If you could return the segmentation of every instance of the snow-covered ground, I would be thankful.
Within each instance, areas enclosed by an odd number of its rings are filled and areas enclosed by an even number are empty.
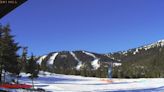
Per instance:
[[[34,81],[36,86],[36,87],[45,89],[46,91],[47,92],[164,92],[164,78],[150,78],[132,79],[112,79],[113,82],[112,83],[108,81],[104,78],[83,77],[79,76],[67,75],[54,74],[48,73],[45,72],[44,74],[43,72],[39,75],[40,77]],[[22,72],[23,77],[20,80],[21,83],[31,83],[31,80],[28,79],[26,74],[23,74]]]

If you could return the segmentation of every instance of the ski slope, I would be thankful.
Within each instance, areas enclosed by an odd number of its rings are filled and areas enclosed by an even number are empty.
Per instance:
[[[40,76],[37,80],[36,78],[34,82],[36,86],[34,87],[42,88],[46,90],[46,92],[164,92],[164,78],[150,78],[132,79],[115,79],[111,80],[113,81],[112,83],[107,81],[107,79],[103,78],[84,77],[78,76],[68,75],[52,74],[47,72],[43,72],[38,76]],[[21,83],[31,83],[31,80],[28,79],[26,74],[22,73],[21,75],[23,76],[20,80]]]

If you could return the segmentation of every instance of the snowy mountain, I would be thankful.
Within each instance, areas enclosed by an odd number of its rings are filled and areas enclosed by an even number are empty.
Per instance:
[[[110,63],[111,61],[113,64],[113,76],[116,77],[133,77],[164,77],[164,50],[164,40],[161,40],[154,43],[136,48],[130,49],[126,51],[121,51],[108,54],[100,54],[87,51],[69,51],[53,52],[39,57],[36,62],[41,66],[41,70],[57,73],[65,74],[69,74],[87,76],[107,77],[108,75],[107,71]]]
[[[107,56],[122,63],[122,64],[119,68],[115,67],[113,75],[117,77],[124,77],[128,78],[141,77],[164,77],[164,40],[160,40],[156,42],[151,44],[142,46],[137,48],[130,49],[126,51],[122,51],[113,53],[107,54]]]
[[[135,56],[136,54],[140,54],[144,52],[148,52],[155,49],[159,49],[157,50],[159,51],[164,48],[164,40],[159,40],[159,41],[146,45],[141,46],[136,48],[130,49],[126,51],[120,51],[112,53],[106,54],[107,56],[118,61],[123,61],[121,60],[122,58],[123,57],[129,57],[129,55],[131,55]],[[119,54],[119,58],[117,57]]]
[[[91,70],[95,70],[99,68],[102,64],[102,62],[116,62],[116,61],[110,58],[104,54],[99,54],[91,52],[85,51],[62,51],[60,52],[53,52],[46,55],[40,56],[37,60],[36,62],[43,68],[48,68],[48,70],[54,71],[56,69],[67,69],[67,70],[72,69],[81,70],[79,69],[87,68]]]
[[[46,64],[51,65],[53,65],[56,60],[56,63],[58,59],[64,59],[68,61],[73,60],[71,61],[76,61],[77,65],[76,67],[78,70],[81,66],[82,68],[83,62],[91,62],[91,65],[96,69],[101,66],[100,65],[99,63],[100,61],[104,62],[102,61],[108,62],[112,61],[114,58],[114,60],[119,62],[121,61],[121,57],[119,60],[116,56],[116,59],[115,56],[116,54],[121,56],[128,57],[129,54],[134,55],[142,53],[140,52],[148,51],[152,49],[157,48],[160,50],[164,47],[164,40],[160,40],[156,42],[148,45],[146,45],[139,47],[127,50],[128,51],[121,51],[108,54],[101,54],[85,51],[69,51],[53,52],[46,55],[40,56],[38,60],[37,61],[38,64],[41,65],[42,61],[46,62]]]

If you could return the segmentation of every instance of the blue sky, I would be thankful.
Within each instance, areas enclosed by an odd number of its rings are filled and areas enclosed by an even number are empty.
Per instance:
[[[164,0],[28,0],[27,2],[10,13],[2,19],[0,21],[3,24],[10,23],[12,31],[12,33],[17,36],[15,37],[16,41],[20,43],[20,45],[29,47],[29,53],[33,52],[36,55],[41,55],[46,54],[50,52],[55,51],[70,50],[68,51],[77,50],[84,50],[101,53],[106,53],[124,50],[148,44],[164,38]]]

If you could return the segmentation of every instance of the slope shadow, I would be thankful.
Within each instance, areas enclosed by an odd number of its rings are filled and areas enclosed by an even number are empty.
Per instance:
[[[59,80],[61,82],[62,81],[66,82],[71,81],[82,81],[82,79],[77,79],[65,78],[51,77],[39,77],[36,79],[34,79],[35,84],[45,83],[46,84],[53,84],[58,82]],[[26,82],[31,83],[31,80],[27,77],[21,77],[20,80]]]
[[[105,90],[107,91],[100,91],[96,90],[99,92],[163,92],[164,90],[164,86],[162,86],[160,87],[154,88],[142,89],[128,90],[124,90],[110,91]]]

